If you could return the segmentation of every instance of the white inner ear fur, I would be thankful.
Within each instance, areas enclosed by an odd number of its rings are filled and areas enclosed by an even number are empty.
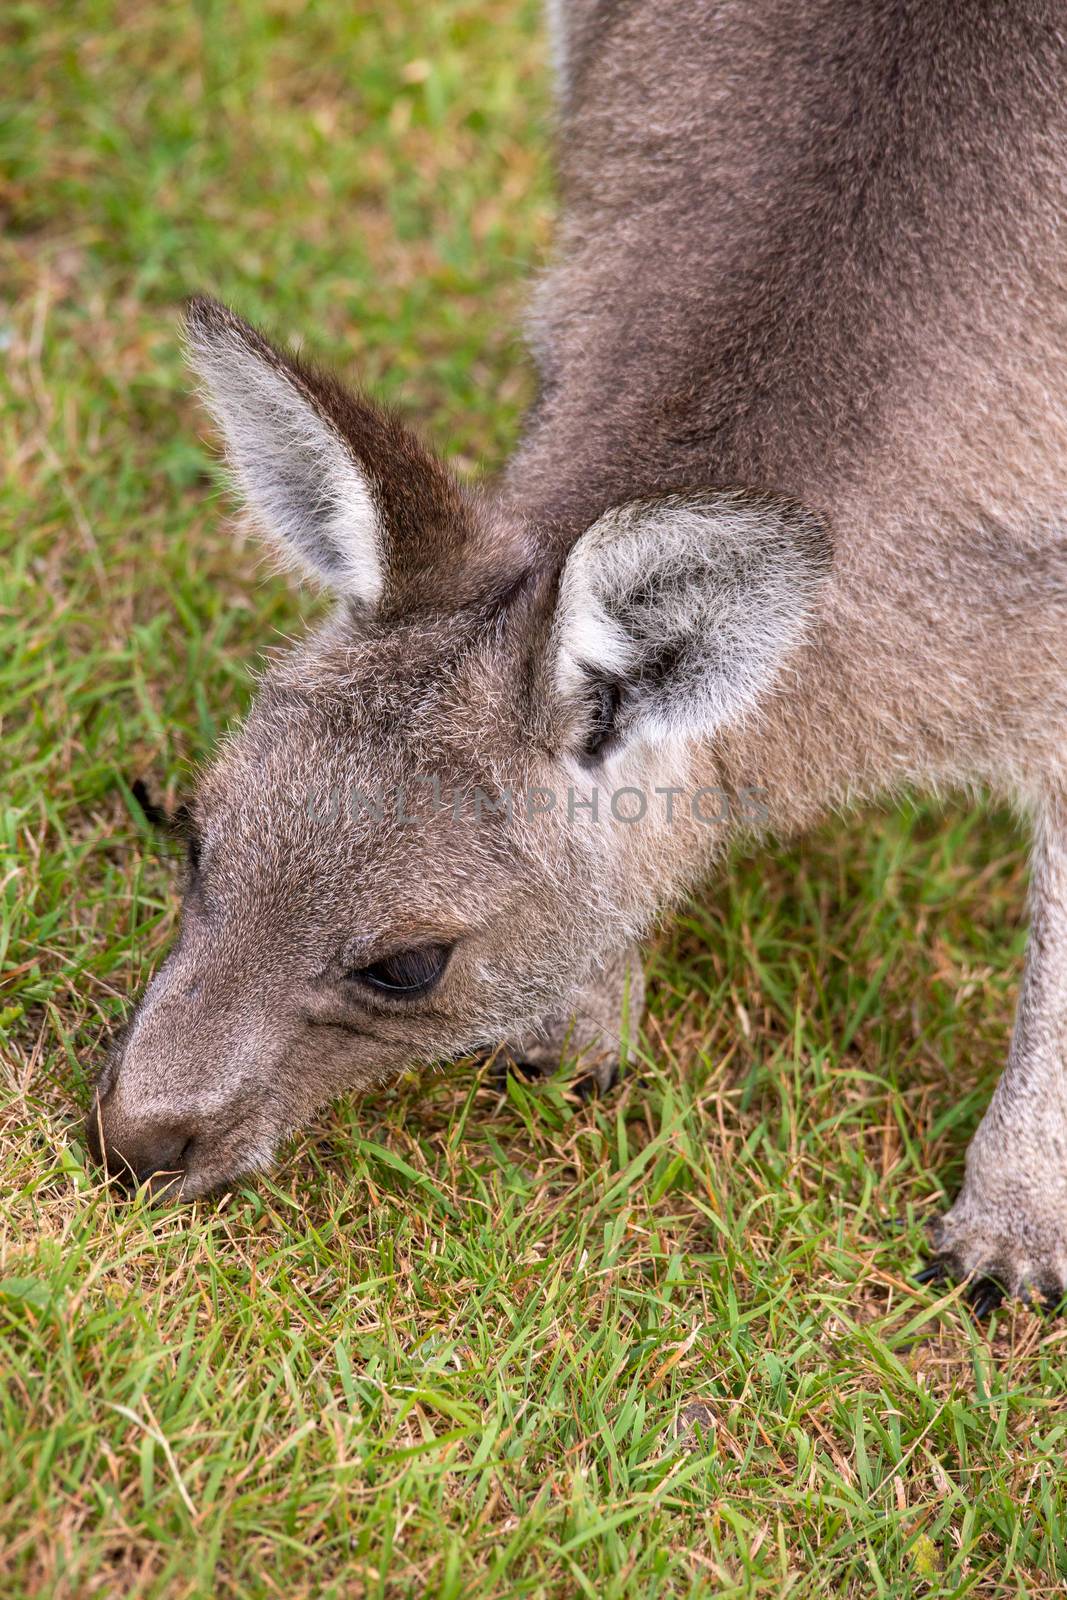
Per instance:
[[[290,564],[301,566],[336,592],[373,606],[383,589],[383,532],[372,480],[337,433],[291,379],[246,345],[234,329],[216,335],[190,334],[189,357],[204,386],[207,404],[225,438],[229,462],[248,507]]]
[[[708,734],[749,714],[769,687],[783,660],[803,636],[827,563],[818,522],[799,507],[733,490],[623,505],[601,516],[576,543],[563,570],[555,627],[555,682],[560,694],[572,696],[588,684],[590,671],[618,680],[626,690],[624,733],[656,742]]]

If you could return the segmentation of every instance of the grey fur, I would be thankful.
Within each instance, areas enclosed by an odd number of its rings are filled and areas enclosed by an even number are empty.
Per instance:
[[[1060,7],[1033,0],[982,7],[956,0],[635,0],[554,6],[559,41],[562,216],[556,262],[540,287],[530,328],[542,389],[519,448],[493,493],[469,494],[391,417],[283,354],[213,303],[193,307],[190,343],[250,498],[278,535],[316,557],[290,478],[265,494],[246,426],[261,392],[298,397],[287,440],[324,442],[335,479],[354,466],[367,490],[381,583],[359,585],[359,539],[341,549],[345,598],[330,623],[267,673],[248,722],[219,753],[195,800],[204,863],[187,896],[182,935],[105,1072],[96,1120],[111,1158],[146,1173],[173,1159],[189,1196],[267,1162],[282,1134],[342,1088],[374,1086],[406,1065],[510,1040],[558,1039],[575,1008],[608,1036],[634,941],[721,856],[728,835],[683,816],[630,827],[588,812],[493,816],[479,829],[455,829],[422,798],[416,826],[357,812],[331,824],[307,811],[308,791],[394,790],[432,772],[454,790],[683,785],[766,791],[768,827],[785,836],[846,804],[904,789],[984,788],[1034,817],[1033,935],[1010,1062],[970,1154],[965,1187],[938,1240],[957,1272],[994,1272],[1010,1290],[1061,1293],[1067,1268],[1067,823],[1065,819],[1067,564],[1067,327],[1063,238],[1067,199],[1067,55]],[[355,988],[341,974],[419,940],[456,942],[444,979],[425,1002],[399,1005]],[[341,496],[327,487],[331,552],[345,532]]]

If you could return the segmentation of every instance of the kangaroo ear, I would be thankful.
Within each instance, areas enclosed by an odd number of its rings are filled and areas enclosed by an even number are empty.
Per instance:
[[[464,565],[476,520],[458,482],[396,418],[336,381],[277,349],[253,328],[213,299],[197,298],[188,304],[185,327],[188,358],[202,383],[209,406],[221,430],[238,485],[254,517],[291,560],[339,594],[369,607],[443,603]]]
[[[801,639],[830,563],[829,537],[821,521],[795,502],[758,493],[724,490],[631,503],[604,514],[578,539],[563,568],[553,633],[555,687],[571,710],[571,739],[576,752],[593,761],[636,738],[654,742],[706,736],[743,718],[769,689],[785,657]]]

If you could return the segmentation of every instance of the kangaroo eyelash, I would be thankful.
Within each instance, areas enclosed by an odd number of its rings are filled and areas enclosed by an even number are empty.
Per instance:
[[[429,944],[394,953],[364,967],[347,969],[344,975],[346,980],[359,983],[375,991],[400,999],[413,999],[429,992],[439,981],[448,963],[453,947],[449,944]]]
[[[202,841],[194,821],[191,806],[185,801],[178,804],[172,813],[152,799],[147,784],[141,779],[136,779],[131,785],[131,794],[149,826],[170,835],[173,840],[184,841],[187,864],[193,877],[199,872],[202,852]]]

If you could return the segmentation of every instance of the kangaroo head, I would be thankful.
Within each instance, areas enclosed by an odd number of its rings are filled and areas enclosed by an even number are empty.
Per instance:
[[[474,1053],[537,1024],[650,919],[683,871],[685,851],[660,809],[635,827],[591,791],[679,782],[692,747],[753,708],[802,631],[827,555],[817,523],[789,502],[728,491],[696,492],[621,506],[605,513],[570,546],[526,525],[515,509],[469,492],[391,416],[274,347],[218,304],[197,300],[188,313],[188,344],[249,510],[284,553],[332,589],[338,604],[327,624],[267,670],[248,718],[216,754],[193,799],[181,934],[101,1072],[88,1137],[112,1168],[141,1178],[164,1172],[188,1198],[269,1163],[280,1138],[341,1090],[380,1084],[408,1066]]]

